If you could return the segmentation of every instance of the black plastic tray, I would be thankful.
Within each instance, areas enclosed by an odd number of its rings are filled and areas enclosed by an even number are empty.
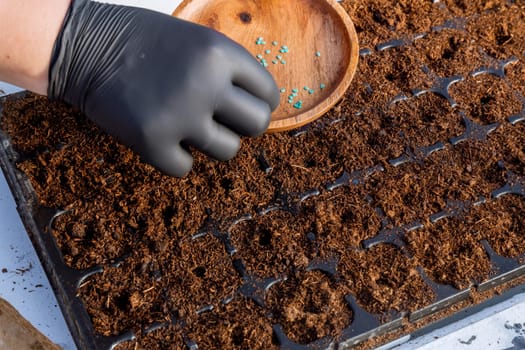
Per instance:
[[[18,211],[34,245],[57,297],[60,306],[75,342],[80,349],[111,349],[115,344],[133,339],[133,333],[128,332],[118,337],[105,337],[95,334],[88,314],[81,300],[76,296],[79,285],[89,276],[102,271],[102,267],[81,271],[74,270],[65,265],[60,252],[50,231],[51,222],[62,212],[52,209],[39,206],[34,190],[28,180],[14,165],[18,155],[12,148],[8,137],[0,129],[0,164],[18,205]],[[419,271],[424,280],[434,291],[437,297],[434,303],[411,313],[404,313],[390,316],[390,320],[381,322],[379,316],[364,311],[356,302],[353,296],[347,295],[346,300],[354,315],[352,324],[343,331],[342,341],[338,343],[339,348],[349,348],[370,338],[379,336],[401,328],[404,324],[418,321],[437,312],[448,308],[455,303],[468,299],[474,290],[483,292],[524,275],[525,265],[519,263],[517,258],[513,259],[498,256],[486,241],[481,241],[491,261],[495,274],[488,280],[464,290],[458,290],[450,286],[437,284],[427,277],[421,267]],[[280,325],[274,325],[274,332],[283,349],[315,349],[330,348],[334,346],[333,339],[326,338],[309,345],[296,344],[287,338]],[[422,227],[416,223],[410,226],[381,231],[378,236],[362,243],[367,247],[383,242],[395,244],[405,232]],[[246,275],[244,285],[239,289],[239,293],[260,303],[260,295],[276,281],[257,281]],[[380,167],[349,174],[344,174],[337,182],[327,185],[327,190],[334,190],[338,187],[357,185],[372,172],[382,170]],[[514,180],[492,194],[494,198],[509,193],[524,195],[522,182]],[[436,323],[442,325],[467,316],[485,306],[493,304],[494,300],[489,301],[464,310],[458,314]],[[334,273],[336,262],[314,262],[310,264],[309,270],[320,270],[329,274]],[[457,203],[430,217],[432,222],[454,214]],[[0,98],[0,118],[3,101],[7,98],[21,98],[26,94],[22,92]],[[505,295],[509,297],[524,290],[525,286],[518,286]],[[314,192],[299,195],[299,202],[319,194]],[[424,334],[437,326],[429,325],[413,334]],[[162,325],[153,325],[151,331],[162,327]],[[190,349],[195,344],[190,341],[187,345]],[[497,300],[502,300],[500,295]]]

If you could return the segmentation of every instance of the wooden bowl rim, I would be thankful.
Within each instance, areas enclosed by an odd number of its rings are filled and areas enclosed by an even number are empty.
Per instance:
[[[297,128],[316,120],[330,110],[344,95],[349,87],[357,69],[359,58],[359,45],[357,33],[354,25],[349,15],[336,0],[324,0],[337,14],[343,23],[346,30],[345,37],[348,41],[350,53],[345,71],[337,86],[333,89],[332,93],[313,107],[297,115],[277,120],[271,120],[270,124],[267,131],[269,133],[285,131]],[[176,17],[188,6],[193,2],[198,0],[183,0],[171,15]]]

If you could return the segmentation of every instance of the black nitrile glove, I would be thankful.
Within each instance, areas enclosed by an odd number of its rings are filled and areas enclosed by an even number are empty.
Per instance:
[[[271,111],[279,104],[279,92],[272,77],[249,52],[223,35],[208,28],[145,9],[104,4],[83,0],[74,0],[56,42],[51,64],[48,94],[49,98],[62,100],[78,108],[97,124],[137,152],[144,160],[170,175],[182,176],[191,169],[193,161],[189,148],[191,146],[219,160],[228,160],[236,154],[240,146],[240,135],[255,136],[264,132],[269,125]]]

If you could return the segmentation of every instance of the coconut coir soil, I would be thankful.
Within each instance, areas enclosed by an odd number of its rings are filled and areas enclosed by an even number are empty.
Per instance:
[[[202,348],[266,349],[279,347],[271,326],[278,324],[292,341],[306,344],[328,335],[336,339],[355,321],[344,297],[352,294],[362,308],[387,320],[392,311],[411,312],[433,303],[437,297],[416,268],[421,267],[433,281],[462,289],[490,278],[492,265],[480,241],[485,239],[501,256],[519,258],[525,251],[525,197],[511,194],[496,198],[490,195],[509,181],[520,182],[525,174],[525,122],[510,123],[509,116],[525,115],[525,1],[342,1],[355,23],[363,52],[355,79],[342,101],[320,120],[303,129],[244,141],[239,155],[232,161],[219,163],[197,154],[193,171],[182,180],[163,176],[69,107],[32,95],[6,103],[1,124],[21,156],[16,165],[30,178],[41,206],[68,210],[54,221],[53,233],[68,265],[79,270],[101,264],[105,271],[88,279],[78,291],[99,334],[110,336],[134,329],[138,340],[122,344],[119,348],[182,348],[194,342]],[[419,93],[440,86],[441,78],[458,76],[448,90]],[[145,332],[152,324],[172,323],[168,328]],[[487,74],[485,67],[501,68]],[[396,46],[382,49],[389,42]]]

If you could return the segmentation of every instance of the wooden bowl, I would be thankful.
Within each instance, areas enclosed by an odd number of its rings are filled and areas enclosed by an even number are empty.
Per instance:
[[[357,35],[353,23],[342,7],[334,0],[185,0],[175,9],[173,16],[207,26],[221,32],[242,45],[261,61],[265,60],[268,69],[272,74],[280,88],[286,89],[281,94],[281,105],[274,111],[268,131],[275,132],[295,128],[311,122],[326,112],[344,95],[356,70],[359,54]],[[289,98],[294,88],[298,91],[289,104]],[[297,101],[303,101],[300,106]]]

